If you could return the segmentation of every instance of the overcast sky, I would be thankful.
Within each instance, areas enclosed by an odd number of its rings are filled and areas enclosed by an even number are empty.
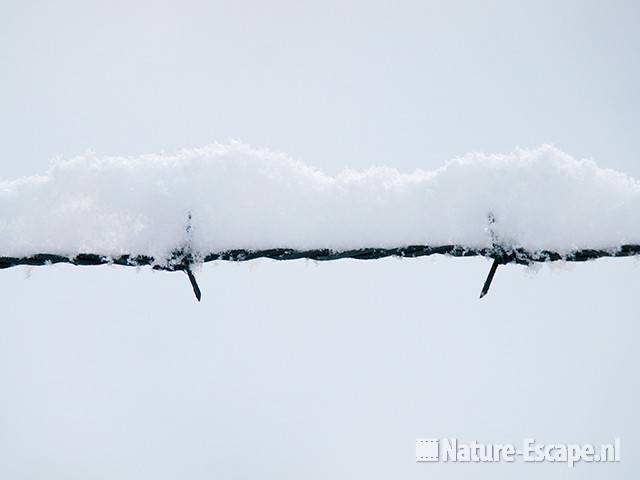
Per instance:
[[[410,260],[342,261],[319,264],[304,261],[206,265],[199,274],[204,302],[196,304],[185,275],[114,267],[16,268],[0,272],[0,478],[16,479],[405,478],[596,478],[628,478],[640,471],[638,320],[640,309],[640,268],[637,260],[609,260],[532,271],[515,265],[499,269],[490,294],[480,302],[477,297],[489,267],[488,260],[431,258]],[[345,168],[387,164],[403,171],[434,168],[467,151],[502,152],[551,142],[572,155],[640,177],[637,149],[640,103],[640,8],[636,2],[272,2],[141,2],[0,2],[0,179],[44,173],[54,157],[66,158],[92,150],[102,155],[134,155],[235,139],[281,151],[332,174]],[[502,443],[533,437],[546,442],[606,443],[622,438],[622,463],[615,465],[580,465],[572,472],[563,465],[416,465],[414,443],[417,437],[446,437]]]

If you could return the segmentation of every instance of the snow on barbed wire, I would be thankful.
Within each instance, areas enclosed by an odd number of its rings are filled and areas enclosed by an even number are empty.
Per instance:
[[[532,251],[547,250],[564,253],[580,249],[613,249],[623,244],[640,244],[640,182],[623,173],[598,167],[592,160],[578,160],[550,145],[498,155],[474,153],[449,161],[437,170],[402,173],[391,167],[372,167],[363,171],[346,170],[333,176],[281,154],[235,142],[134,157],[101,157],[91,154],[56,162],[45,175],[0,181],[0,256],[15,257],[43,253],[72,256],[82,252],[107,256],[146,255],[165,260],[186,243],[187,216],[191,215],[189,244],[195,256],[233,249],[262,250],[272,248],[348,250],[362,248],[395,248],[410,245],[457,245],[470,248],[490,248],[497,237],[502,245]],[[489,233],[487,223],[489,214],[495,218]]]

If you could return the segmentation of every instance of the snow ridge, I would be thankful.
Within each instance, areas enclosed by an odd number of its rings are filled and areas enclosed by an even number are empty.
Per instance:
[[[114,257],[125,255],[149,255],[161,261],[171,258],[173,252],[188,245],[195,257],[233,249],[260,250],[273,248],[349,250],[360,248],[396,248],[411,245],[456,245],[469,248],[489,248],[496,242],[503,246],[531,251],[550,250],[562,254],[581,249],[615,249],[624,244],[640,244],[640,182],[623,173],[598,167],[592,160],[578,160],[550,145],[498,155],[473,153],[450,161],[437,170],[402,173],[390,167],[372,167],[363,171],[346,170],[333,177],[282,154],[234,142],[136,157],[101,157],[91,154],[56,163],[45,175],[0,181],[0,257],[20,257],[42,253],[70,256],[85,253]]]

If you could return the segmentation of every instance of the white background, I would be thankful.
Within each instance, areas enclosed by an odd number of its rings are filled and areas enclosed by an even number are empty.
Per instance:
[[[407,478],[541,478],[628,478],[640,470],[638,347],[640,269],[636,260],[608,260],[531,272],[516,266],[500,268],[488,298],[476,299],[490,265],[486,260],[433,258],[412,260],[340,261],[318,265],[305,261],[207,265],[199,274],[204,303],[195,303],[185,275],[115,267],[12,269],[0,273],[0,479]],[[471,151],[499,152],[551,142],[569,153],[640,177],[637,152],[640,70],[639,8],[635,2],[1,2],[0,7],[0,177],[8,179],[45,172],[51,160],[94,150],[99,154],[132,155],[233,139],[282,151],[333,174],[344,168],[385,164],[407,171],[436,168],[450,158]],[[622,463],[615,465],[579,465],[572,472],[562,465],[439,465],[415,463],[415,437],[446,437],[489,442],[517,442],[530,435],[542,442],[607,443],[622,437]]]

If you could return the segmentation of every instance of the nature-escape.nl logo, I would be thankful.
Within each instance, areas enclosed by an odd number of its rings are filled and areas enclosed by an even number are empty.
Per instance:
[[[525,438],[519,446],[514,443],[497,444],[493,443],[481,443],[476,441],[466,442],[461,442],[454,438],[435,439],[431,438],[416,439],[416,462],[423,462],[496,463],[501,462],[514,462],[518,460],[525,462],[537,462],[564,463],[572,469],[578,462],[593,463],[620,462],[621,448],[620,438],[616,438],[613,443],[596,445],[587,443],[582,444],[572,443],[540,443],[532,438]]]

